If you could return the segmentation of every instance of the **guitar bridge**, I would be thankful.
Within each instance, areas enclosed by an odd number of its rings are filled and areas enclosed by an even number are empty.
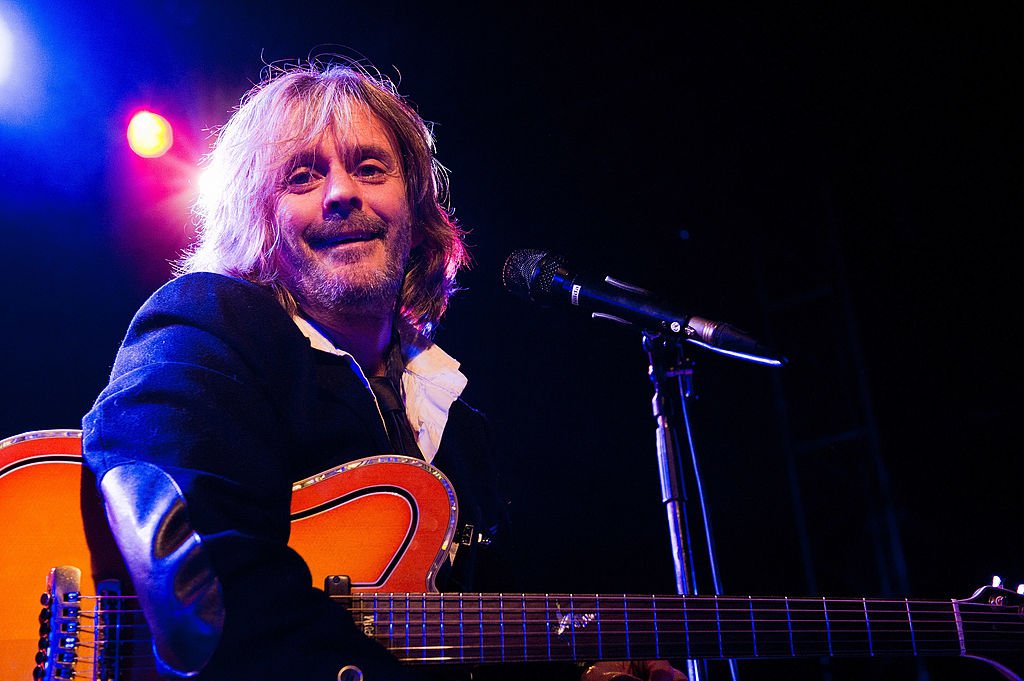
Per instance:
[[[44,607],[40,614],[40,637],[36,668],[32,677],[44,681],[64,681],[74,678],[79,640],[80,589],[81,571],[74,566],[61,566],[51,569],[47,579],[47,589],[40,600]]]

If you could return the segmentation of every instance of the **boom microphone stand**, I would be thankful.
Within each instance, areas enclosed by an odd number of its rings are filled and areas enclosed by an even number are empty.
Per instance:
[[[707,543],[708,560],[714,593],[721,594],[720,583],[708,513],[691,436],[686,405],[692,393],[693,366],[684,349],[685,344],[693,344],[724,355],[766,365],[781,366],[786,361],[738,328],[701,317],[683,314],[664,305],[644,289],[606,276],[602,278],[575,271],[562,256],[538,250],[524,249],[513,252],[506,260],[501,272],[506,290],[541,305],[559,304],[589,310],[592,316],[640,328],[643,333],[643,345],[649,357],[649,375],[654,387],[653,412],[656,423],[656,441],[663,502],[666,507],[678,594],[685,596],[698,594],[687,515],[684,472],[688,471],[696,490]],[[687,660],[688,681],[703,681],[707,667],[694,660]],[[736,661],[729,661],[733,680],[737,678]],[[688,468],[682,453],[683,448],[689,451]]]
[[[714,594],[719,595],[722,591],[708,508],[704,495],[698,461],[691,434],[686,402],[693,397],[693,363],[687,354],[685,344],[689,341],[712,350],[717,350],[700,341],[691,326],[672,323],[659,332],[643,330],[643,346],[649,358],[649,376],[654,388],[652,406],[656,429],[656,448],[661,485],[662,501],[666,509],[676,580],[677,593],[684,596],[699,594],[691,547],[692,543],[686,505],[686,487],[687,471],[695,489],[706,541],[707,560]],[[707,665],[698,660],[687,660],[687,676],[690,681],[701,681],[706,677]],[[730,353],[724,353],[750,361],[781,366],[782,360]],[[736,681],[738,674],[735,660],[729,660],[731,676]]]

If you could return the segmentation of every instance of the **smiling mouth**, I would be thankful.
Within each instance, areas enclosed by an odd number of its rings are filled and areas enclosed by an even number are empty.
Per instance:
[[[312,248],[316,250],[326,249],[341,245],[369,242],[383,237],[383,234],[377,232],[361,231],[351,233],[331,235],[319,236],[309,239],[309,243]]]

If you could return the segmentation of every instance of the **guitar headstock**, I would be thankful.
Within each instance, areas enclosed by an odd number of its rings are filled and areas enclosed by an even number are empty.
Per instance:
[[[1024,676],[1014,670],[1021,669],[1021,661],[1024,654],[1021,643],[1024,632],[1024,585],[1018,586],[1016,590],[1006,589],[1000,577],[993,577],[991,584],[979,588],[970,598],[954,602],[961,648],[961,655],[981,659],[992,665],[1008,679],[1022,681]]]
[[[991,584],[981,587],[974,592],[970,598],[956,601],[961,604],[984,605],[998,607],[1017,608],[1019,613],[1024,614],[1024,584],[1017,585],[1016,590],[1007,589],[999,576],[993,576]]]

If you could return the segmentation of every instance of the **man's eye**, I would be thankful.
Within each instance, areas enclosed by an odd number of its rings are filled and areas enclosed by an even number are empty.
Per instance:
[[[373,177],[386,174],[386,169],[377,163],[364,163],[359,165],[356,172],[361,177]]]
[[[316,180],[316,176],[313,170],[308,168],[297,168],[290,172],[287,178],[287,184],[294,186],[299,186],[311,183]]]

